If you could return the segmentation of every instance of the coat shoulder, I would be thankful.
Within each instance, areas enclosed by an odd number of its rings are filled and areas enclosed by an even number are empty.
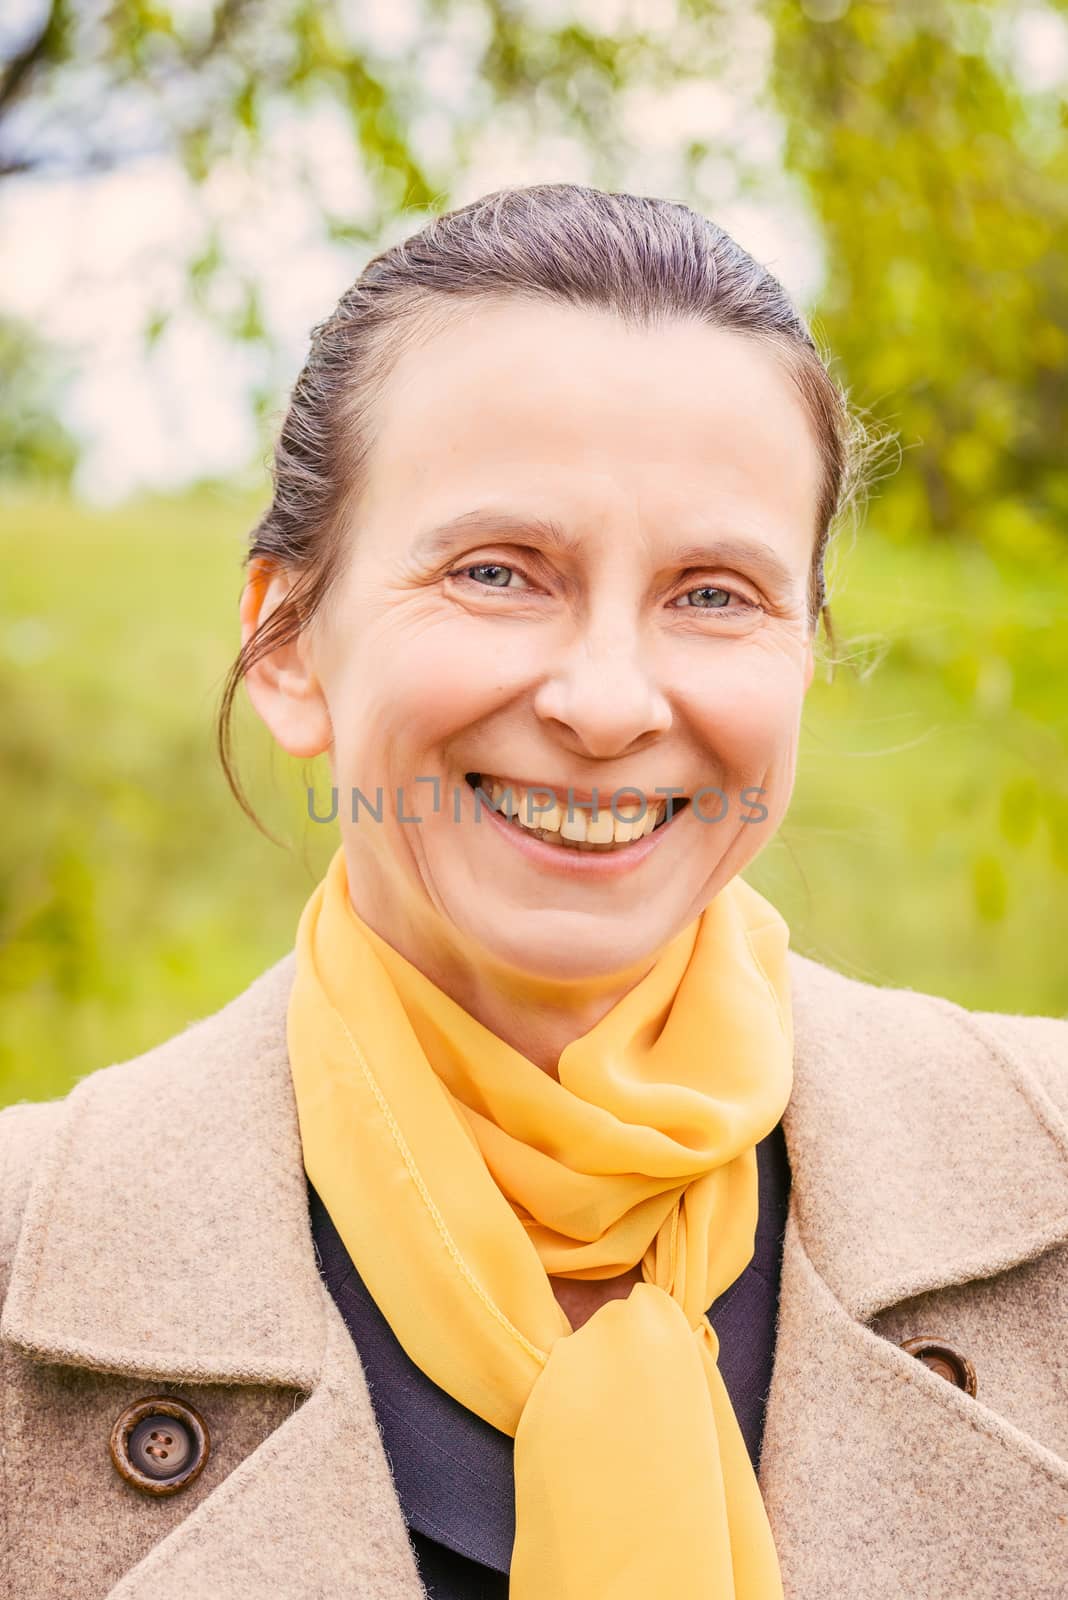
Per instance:
[[[1015,1014],[974,1011],[969,1014],[977,1026],[982,1027],[988,1035],[1023,1056],[1049,1096],[1064,1115],[1068,1118],[1068,1019],[1041,1015]]]
[[[12,1260],[37,1167],[64,1125],[71,1101],[105,1086],[121,1099],[125,1091],[137,1092],[148,1074],[156,1076],[161,1093],[168,1082],[187,1074],[194,1065],[222,1067],[239,1052],[244,1059],[263,1048],[277,1045],[280,1031],[284,1034],[287,1005],[295,967],[295,954],[291,950],[216,1011],[192,1021],[175,1034],[135,1056],[91,1071],[78,1080],[66,1095],[48,1101],[16,1103],[0,1109],[0,1309],[5,1301]]]
[[[977,1047],[1008,1056],[1027,1070],[1063,1115],[1068,1116],[1068,1017],[994,1012],[966,1007],[941,996],[904,986],[885,985],[847,975],[830,966],[792,950],[789,957],[795,1011],[801,1025],[814,1016],[859,1039],[869,1032],[893,1037],[898,1049],[923,1048],[931,1029],[950,1023],[972,1035]]]
[[[49,1101],[16,1103],[0,1110],[0,1308],[5,1300],[13,1255],[31,1181],[41,1155],[62,1118],[63,1099]]]

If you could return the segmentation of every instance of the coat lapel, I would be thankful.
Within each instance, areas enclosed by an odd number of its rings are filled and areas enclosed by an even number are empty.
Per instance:
[[[796,1222],[816,1269],[849,1316],[864,1322],[906,1296],[999,1273],[1068,1239],[1068,1127],[1026,1063],[963,1008],[933,995],[860,983],[794,954],[795,1079],[784,1125],[794,1184]]]
[[[214,1600],[246,1600],[250,1594],[284,1594],[290,1600],[345,1594],[364,1600],[419,1600],[423,1592],[373,1415],[362,1368],[348,1333],[318,1273],[310,1227],[299,1130],[288,1065],[284,1019],[294,960],[291,952],[226,1007],[140,1058],[83,1078],[64,1103],[64,1122],[35,1176],[12,1269],[0,1337],[33,1358],[144,1378],[146,1394],[163,1383],[272,1384],[304,1391],[304,1401],[111,1589],[108,1600],[179,1600],[209,1592]]]
[[[785,1239],[775,1362],[759,1477],[780,1557],[787,1597],[867,1596],[874,1600],[968,1595],[973,1600],[1048,1593],[1068,1569],[1068,1462],[985,1405],[948,1382],[867,1325],[877,1313],[914,1294],[993,1276],[1068,1241],[1068,1128],[1026,1064],[964,1010],[934,996],[873,988],[794,956],[795,1082],[784,1123],[792,1174],[791,1204]],[[1063,1334],[1049,1310],[1046,1338],[1055,1347]]]
[[[212,1600],[248,1600],[249,1596],[279,1595],[291,1600],[318,1600],[324,1596],[349,1596],[356,1600],[422,1600],[423,1590],[374,1419],[361,1365],[344,1323],[331,1303],[326,1309],[326,1336],[318,1380],[308,1399],[108,1592],[108,1600],[182,1600],[209,1593]]]
[[[63,1124],[38,1168],[25,1215],[3,1317],[2,1334],[32,1355],[114,1373],[225,1383],[278,1383],[313,1390],[322,1371],[326,1324],[308,1229],[300,1140],[285,1051],[285,998],[289,986],[288,958],[267,971],[229,1005],[140,1057],[91,1074],[78,1083],[63,1104]]]
[[[877,989],[791,954],[796,1044],[794,1088],[784,1121],[792,1175],[775,1361],[760,1474],[789,1595],[809,1600],[863,1592],[880,1600],[966,1593],[978,1600],[1022,1592],[1020,1573],[1051,1573],[1068,1566],[1068,1463],[868,1327],[876,1312],[924,1290],[991,1276],[1068,1240],[1068,1130],[1024,1064],[960,1008],[926,995]],[[34,1176],[0,1328],[0,1337],[35,1359],[177,1383],[277,1384],[302,1390],[304,1402],[111,1589],[109,1600],[174,1600],[209,1589],[214,1600],[272,1591],[296,1600],[337,1593],[414,1600],[422,1593],[356,1351],[316,1267],[284,1023],[294,961],[292,951],[225,1008],[139,1058],[82,1079],[63,1105],[63,1124]]]

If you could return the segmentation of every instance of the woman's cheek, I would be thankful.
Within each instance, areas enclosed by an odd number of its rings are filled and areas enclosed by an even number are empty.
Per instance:
[[[390,714],[403,728],[406,739],[434,744],[440,738],[476,723],[521,688],[527,669],[518,641],[510,641],[510,648],[505,649],[499,631],[476,619],[458,618],[451,625],[434,627],[422,637],[408,637],[401,657],[393,662]],[[536,650],[532,651],[532,661],[540,657]]]
[[[786,684],[779,688],[758,681],[749,684],[743,692],[709,700],[714,713],[705,719],[705,741],[716,762],[731,771],[750,772],[776,765],[780,756],[788,756],[795,740],[801,698],[789,692]]]

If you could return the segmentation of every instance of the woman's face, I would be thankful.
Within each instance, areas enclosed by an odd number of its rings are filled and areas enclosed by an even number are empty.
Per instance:
[[[378,406],[368,482],[337,589],[299,646],[302,673],[249,689],[282,744],[297,755],[328,749],[354,904],[378,930],[463,944],[516,971],[547,978],[594,977],[642,962],[686,926],[774,835],[792,794],[801,708],[814,669],[806,599],[821,464],[800,398],[770,352],[734,334],[687,321],[638,332],[607,313],[550,304],[503,302],[474,309],[399,359]],[[546,786],[577,801],[597,788],[603,809],[669,790],[687,797],[711,786],[649,837],[602,853],[542,841],[477,800],[465,774],[513,784]],[[546,818],[544,790],[529,801],[534,825]]]

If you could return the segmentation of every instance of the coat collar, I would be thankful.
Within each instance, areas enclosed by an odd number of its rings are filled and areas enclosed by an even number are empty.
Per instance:
[[[849,978],[792,952],[796,1080],[783,1120],[793,1180],[793,1205],[798,1234],[816,1270],[850,1317],[865,1322],[896,1302],[929,1290],[991,1276],[1068,1240],[1068,1126],[1020,1050],[993,1034],[982,1018],[947,1000],[907,989],[885,989]]]
[[[260,1526],[301,1524],[299,1497],[336,1493],[353,1529],[373,1500],[383,1519],[367,1532],[379,1563],[392,1564],[396,1600],[421,1595],[355,1351],[317,1270],[286,1043],[286,1007],[296,959],[291,952],[221,1010],[143,1055],[84,1077],[57,1110],[56,1132],[34,1174],[0,1325],[0,1338],[33,1358],[166,1382],[288,1385],[306,1391],[310,1399],[112,1591],[112,1600],[178,1594],[188,1563],[225,1550],[229,1561],[249,1543],[251,1506]],[[907,1483],[911,1439],[917,1470],[956,1424],[962,1444],[975,1442],[975,1403],[864,1326],[876,1312],[920,1292],[998,1273],[1068,1238],[1068,1129],[1024,1061],[969,1013],[932,996],[865,985],[791,952],[796,1047],[794,1089],[783,1121],[793,1178],[783,1267],[782,1314],[761,1474],[785,1572],[801,1570],[816,1525],[804,1517],[844,1517],[879,1441],[864,1437],[849,1460],[849,1430],[877,1376],[886,1382],[887,1406],[901,1408],[891,1469]],[[1010,1429],[1015,1479],[989,1489],[977,1458],[975,1492],[1001,1528],[1016,1496],[1066,1495],[1068,1467],[1039,1444]],[[295,1539],[289,1592],[298,1600],[352,1584],[352,1544],[329,1546],[311,1575]],[[374,1459],[354,1487],[350,1459],[333,1461],[339,1437],[362,1438]],[[795,1494],[808,1450],[824,1498]],[[942,1432],[920,1440],[907,1389]],[[1033,1559],[1034,1528],[1020,1535],[1019,1561]],[[922,1534],[934,1541],[942,1512],[934,1506]],[[903,1539],[916,1502],[901,1493]],[[301,1452],[315,1451],[314,1469],[301,1472]],[[993,1595],[977,1569],[974,1594]],[[827,1464],[829,1436],[842,1458]]]
[[[301,1144],[286,1047],[286,1006],[296,958],[292,951],[228,1004],[140,1057],[91,1073],[77,1083],[63,1104],[63,1119],[36,1172],[12,1269],[0,1336],[33,1357],[114,1373],[209,1383],[258,1383],[314,1389],[321,1375],[328,1326],[310,1235]]]
[[[222,1009],[139,1057],[80,1079],[63,1104],[63,1121],[36,1174],[15,1258],[0,1335],[32,1356],[105,1371],[208,1382],[268,1383],[314,1389],[321,1371],[326,1330],[321,1282],[313,1254],[298,1120],[288,1066],[286,1008],[296,962],[292,950]],[[1068,1238],[1068,1129],[1026,1066],[961,1007],[927,994],[876,988],[791,952],[795,1049],[794,1089],[783,1119],[791,1171],[791,1209],[811,1261],[849,1316],[860,1321],[910,1295],[1002,1271]],[[151,1283],[152,1296],[108,1292],[141,1279]],[[184,1308],[160,1320],[157,1306]]]

